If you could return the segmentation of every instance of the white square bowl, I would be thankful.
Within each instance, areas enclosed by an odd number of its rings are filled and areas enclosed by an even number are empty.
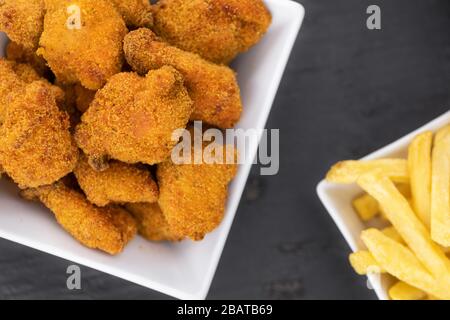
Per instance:
[[[327,182],[324,180],[318,184],[317,191],[320,199],[343,235],[353,252],[366,248],[360,239],[361,232],[369,227],[359,217],[352,206],[352,200],[356,197],[361,194],[362,190],[356,185],[341,185]],[[450,123],[450,111],[415,131],[387,146],[363,158],[363,160],[367,160],[396,157],[403,158],[407,158],[407,150],[409,145],[417,134],[426,130],[436,131],[441,128]],[[392,282],[392,277],[385,275],[380,276],[374,275],[369,275],[369,279],[371,286],[380,300],[389,300],[388,290]]]
[[[216,231],[206,237],[204,241],[197,243],[186,241],[179,244],[153,244],[139,237],[132,241],[121,255],[114,257],[83,247],[60,228],[51,214],[40,205],[26,202],[19,198],[17,188],[4,179],[0,181],[0,237],[43,251],[110,274],[181,299],[204,299],[207,295],[251,168],[251,162],[240,167],[238,175],[230,187],[230,193],[224,221]],[[302,6],[294,2],[286,0],[265,0],[273,16],[273,24],[261,43],[239,58],[233,65],[237,71],[244,105],[244,113],[238,127],[245,129],[264,129],[271,108],[294,43],[304,17],[304,10]],[[7,41],[6,35],[0,35],[0,52],[4,52]],[[252,142],[249,154],[256,155],[257,142]]]

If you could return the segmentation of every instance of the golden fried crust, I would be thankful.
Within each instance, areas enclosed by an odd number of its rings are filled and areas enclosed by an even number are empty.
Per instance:
[[[76,108],[82,113],[86,112],[95,97],[96,91],[89,90],[78,84],[74,86],[74,87],[76,98]]]
[[[18,63],[11,61],[0,59],[0,125],[3,121],[7,107],[11,101],[12,97],[16,94],[21,92],[25,87],[28,84],[34,81],[40,81],[45,84],[55,97],[58,104],[64,101],[64,92],[57,87],[52,85],[46,80],[40,77],[30,65]]]
[[[15,42],[11,41],[7,44],[6,52],[6,56],[8,60],[14,61],[18,63],[25,63],[31,65],[40,77],[46,76],[49,70],[44,59],[36,55],[34,50],[27,49],[21,45]]]
[[[90,166],[86,157],[82,156],[74,172],[80,185],[90,202],[98,206],[105,206],[111,203],[125,203],[148,202],[152,203],[157,201],[159,194],[158,188],[149,171],[139,167],[115,161],[109,162],[109,168],[103,171],[96,171]]]
[[[69,18],[67,7],[75,2],[68,0],[45,0],[47,9],[44,22],[44,31],[40,40],[40,47],[36,53],[45,58],[60,82],[67,84],[74,84],[79,82],[85,87],[92,90],[96,90],[102,87],[109,78],[120,71],[123,63],[122,41],[127,31],[124,21],[110,2],[105,0],[79,0],[75,3],[81,8],[81,29],[69,29],[66,25]]]
[[[67,187],[63,183],[58,183],[54,185],[28,190],[22,193],[23,197],[31,200],[36,197],[47,207],[54,213],[59,224],[77,240],[84,245],[90,248],[101,250],[110,254],[115,255],[122,252],[127,243],[133,238],[137,231],[136,222],[128,212],[118,207],[111,207],[99,208],[89,203],[83,195]]]
[[[40,36],[43,30],[43,24],[45,9],[44,0],[2,0],[0,3],[0,30],[6,33],[11,40],[23,46],[29,50],[34,50],[37,48]]]
[[[77,128],[75,136],[78,145],[89,157],[89,161],[94,168],[101,169],[104,159],[110,158],[131,164],[140,162],[152,165],[163,161],[168,158],[177,141],[172,141],[172,133],[179,128],[185,128],[193,109],[192,102],[184,85],[181,74],[171,67],[164,67],[158,70],[151,71],[143,78],[134,73],[120,73],[111,78],[107,85],[97,93],[87,112],[82,116],[82,122]]]
[[[227,196],[227,186],[236,174],[237,167],[234,165],[209,165],[205,164],[197,165],[175,165],[170,160],[159,165],[157,171],[157,176],[160,189],[160,197],[158,202],[172,231],[177,234],[185,236],[195,240],[202,240],[206,234],[212,231],[219,225],[223,218]]]
[[[151,28],[153,25],[153,21],[152,8],[149,0],[112,0],[113,4],[122,16],[128,26],[133,28],[138,27],[144,27]]]
[[[11,95],[16,92],[21,90],[26,84],[14,71],[14,63],[0,58],[0,124],[3,123],[7,107],[11,99]]]
[[[239,54],[246,51],[260,40],[268,29],[271,23],[271,15],[262,0],[160,0],[154,8],[154,31],[166,41],[184,50],[196,53],[213,62],[227,64]]]
[[[53,92],[46,83],[38,81],[30,84],[19,94],[15,94],[6,111],[3,125],[0,129],[0,162],[9,176],[22,188],[33,188],[53,183],[72,171],[78,160],[78,150],[69,132],[69,123],[67,114],[59,110]]]
[[[160,242],[161,241],[168,241],[175,242],[183,240],[183,237],[177,235],[172,232],[158,204],[156,203],[137,203],[135,204],[128,204],[126,208],[134,217],[137,221],[139,234],[148,240]]]
[[[194,103],[194,111],[190,120],[200,120],[221,128],[232,128],[240,118],[242,110],[240,91],[234,71],[227,67],[216,65],[203,59],[198,55],[184,51],[160,41],[153,32],[148,29],[142,28],[131,32],[125,37],[124,48],[126,59],[135,71],[144,74],[149,70],[155,69],[165,65],[173,66],[184,76],[185,84]]]

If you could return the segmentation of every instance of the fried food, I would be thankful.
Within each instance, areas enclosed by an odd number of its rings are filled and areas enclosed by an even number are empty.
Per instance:
[[[364,243],[367,246],[377,262],[388,272],[400,280],[405,282],[412,286],[431,294],[441,299],[450,299],[450,293],[448,290],[449,284],[448,279],[436,278],[431,274],[428,271],[412,251],[407,247],[393,240],[386,236],[380,231],[376,229],[364,230],[361,236]]]
[[[96,91],[89,90],[78,84],[77,83],[74,87],[75,92],[76,100],[75,99],[76,108],[82,113],[86,112],[95,97]]]
[[[82,123],[78,125],[75,136],[78,145],[88,156],[89,162],[94,169],[99,170],[105,169],[109,158],[132,164],[140,162],[151,165],[162,162],[168,158],[177,141],[172,139],[172,134],[176,129],[185,128],[193,109],[192,102],[184,85],[182,75],[173,68],[167,66],[160,69],[150,71],[145,78],[141,77],[134,73],[120,73],[111,78],[105,87],[97,92],[94,100],[82,118]]]
[[[48,208],[54,213],[57,220],[61,226],[77,240],[84,245],[90,248],[101,250],[112,255],[118,254],[122,252],[127,243],[134,237],[137,231],[136,223],[130,214],[125,210],[118,207],[111,207],[99,208],[88,202],[84,196],[80,193],[67,187],[63,183],[58,183],[53,185],[24,191],[23,196],[28,199],[32,200],[37,198]]]
[[[47,66],[46,61],[41,57],[37,56],[34,50],[28,49],[21,45],[15,42],[10,41],[6,48],[6,59],[14,61],[18,63],[23,63],[31,65],[40,77],[44,77],[48,76],[49,70]]]
[[[127,25],[128,26],[133,28],[140,27],[144,27],[151,28],[153,25],[153,19],[152,8],[149,0],[112,0],[113,4],[122,16]]]
[[[399,281],[389,289],[389,295],[392,300],[422,300],[426,298],[427,294],[423,291],[412,286],[402,281]]]
[[[28,50],[34,50],[38,47],[39,39],[43,30],[43,25],[45,9],[44,0],[4,0],[0,2],[0,31],[5,32],[11,40],[23,46]]]
[[[433,133],[429,131],[421,134],[416,137],[409,147],[408,154],[408,169],[410,176],[413,208],[418,216],[425,225],[430,229],[431,191],[431,153],[433,141]]]
[[[259,42],[268,29],[271,23],[271,15],[269,11],[261,0],[161,0],[155,5],[154,24],[154,31],[166,41],[184,50],[196,53],[213,62],[227,64],[239,54],[246,51],[255,44]]]
[[[431,203],[431,233],[433,240],[445,247],[450,247],[450,163],[450,123],[436,134],[432,157],[432,180]]]
[[[342,161],[333,166],[327,174],[326,179],[329,182],[347,184],[355,183],[359,177],[363,174],[371,171],[377,169],[381,170],[395,182],[401,183],[405,183],[409,182],[409,177],[407,161],[403,159],[382,159],[380,160],[358,161],[348,160],[350,161]]]
[[[440,247],[435,243],[431,239],[430,233],[413,211],[409,203],[398,190],[390,179],[385,176],[381,171],[373,171],[365,174],[358,179],[358,183],[363,189],[374,197],[382,206],[389,220],[418,258],[429,271],[437,277],[442,276],[447,276],[450,281],[450,262]]]
[[[377,271],[377,273],[381,273],[385,272],[380,265],[374,258],[372,254],[369,251],[363,250],[351,254],[349,258],[351,264],[357,274],[362,275],[366,275],[371,273]]]
[[[109,162],[109,168],[103,171],[96,171],[90,166],[86,157],[82,156],[79,161],[77,166],[74,171],[80,186],[86,195],[88,200],[95,205],[103,207],[111,203],[130,203],[147,202],[152,203],[157,201],[159,194],[158,188],[149,171],[143,168],[115,161]]]
[[[37,81],[28,85],[17,93],[12,95],[11,100],[6,109],[3,124],[0,128],[0,162],[7,174],[22,188],[33,188],[53,183],[72,171],[78,160],[78,150],[70,134],[68,115],[59,109],[54,92],[46,82]]]
[[[10,103],[13,96],[23,90],[27,84],[31,83],[34,81],[39,81],[47,87],[54,95],[58,104],[62,103],[64,100],[64,92],[57,87],[52,85],[46,80],[41,78],[37,73],[30,65],[26,64],[17,63],[13,61],[9,61],[4,59],[0,59],[0,125],[2,124],[7,108]]]
[[[228,184],[235,177],[237,170],[237,165],[219,164],[186,164],[176,165],[170,160],[158,165],[157,174],[157,178],[160,189],[160,197],[158,202],[166,218],[172,232],[197,241],[203,239],[206,234],[214,230],[221,222],[224,215]]]
[[[168,241],[175,242],[183,240],[183,237],[175,234],[171,229],[165,217],[157,203],[136,203],[134,204],[128,204],[126,208],[134,217],[137,222],[139,234],[148,240],[157,242],[164,241]]]
[[[354,208],[360,217],[363,221],[368,221],[372,219],[381,212],[378,203],[374,198],[367,194],[365,194],[353,200],[352,204]]]
[[[150,70],[159,68],[165,65],[169,65],[177,69],[183,76],[190,96],[194,102],[194,111],[190,120],[200,120],[220,128],[232,128],[240,118],[242,110],[240,91],[234,71],[227,67],[216,65],[203,59],[196,54],[190,53],[168,45],[160,40],[151,30],[142,28],[131,32],[125,37],[124,48],[126,59],[133,69],[142,75]]]
[[[37,52],[40,56],[44,57],[60,82],[67,84],[81,83],[86,89],[95,90],[100,89],[110,77],[121,71],[123,60],[122,42],[127,30],[124,21],[112,4],[105,0],[80,0],[75,3],[80,9],[81,29],[70,28],[67,24],[70,19],[67,10],[71,2],[66,0],[46,0],[46,11],[44,23],[44,31],[40,40],[40,47]]]

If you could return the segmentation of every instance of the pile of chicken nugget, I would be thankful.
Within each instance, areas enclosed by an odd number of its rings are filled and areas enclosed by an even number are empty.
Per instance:
[[[52,211],[59,224],[83,245],[114,255],[120,253],[131,239],[138,233],[150,241],[179,241],[184,239],[201,240],[218,226],[223,219],[229,184],[238,170],[234,164],[174,164],[170,155],[177,142],[171,139],[175,129],[192,127],[192,121],[201,121],[212,127],[223,129],[232,128],[240,119],[242,106],[236,74],[228,65],[235,57],[251,48],[263,37],[271,22],[271,15],[261,0],[161,0],[153,5],[146,0],[5,0],[0,2],[0,30],[10,38],[5,58],[0,59],[0,173],[20,186],[22,198],[40,202]]]

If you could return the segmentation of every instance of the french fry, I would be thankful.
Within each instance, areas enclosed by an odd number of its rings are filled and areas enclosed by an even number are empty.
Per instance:
[[[376,229],[369,229],[362,232],[361,237],[364,243],[372,254],[375,260],[388,272],[400,280],[405,282],[412,286],[434,295],[442,299],[450,299],[450,290],[448,290],[448,284],[442,283],[438,281],[425,269],[423,265],[410,249],[386,236],[380,231]]]
[[[383,160],[360,161],[354,161],[352,160],[340,162],[333,166],[326,176],[326,180],[329,182],[347,184],[355,183],[360,176],[375,169],[380,169],[395,182],[401,183],[405,183],[409,182],[409,176],[408,172],[407,161],[403,159],[381,159]]]
[[[398,190],[405,198],[410,199],[412,196],[411,185],[408,183],[397,183],[396,186]]]
[[[369,251],[363,250],[350,254],[349,260],[356,273],[360,275],[366,275],[376,270],[380,273],[384,273],[385,272],[380,265],[374,258],[372,254]]]
[[[392,300],[422,300],[426,298],[427,298],[427,293],[406,283],[402,281],[399,281],[389,289],[389,295]]]
[[[394,227],[390,226],[391,227],[387,227],[382,230],[383,234],[392,239],[400,243],[405,245],[405,243],[403,239]]]
[[[368,221],[374,218],[380,211],[379,205],[378,203],[374,198],[367,194],[365,194],[355,199],[354,199],[352,203],[355,210],[363,221]]]
[[[410,179],[413,207],[420,220],[430,229],[431,190],[431,154],[433,139],[433,132],[427,131],[417,136],[413,141],[409,147],[408,154],[408,168]]]
[[[388,219],[425,267],[436,277],[445,278],[450,288],[450,261],[439,246],[433,242],[427,229],[417,217],[411,208],[408,202],[401,194],[390,179],[385,176],[383,172],[377,170],[363,175],[358,180],[358,184],[381,204]],[[376,256],[376,260],[381,263]]]
[[[436,134],[434,147],[432,157],[432,180],[431,203],[431,234],[433,240],[445,247],[450,247],[450,124],[448,126],[442,129]]]

